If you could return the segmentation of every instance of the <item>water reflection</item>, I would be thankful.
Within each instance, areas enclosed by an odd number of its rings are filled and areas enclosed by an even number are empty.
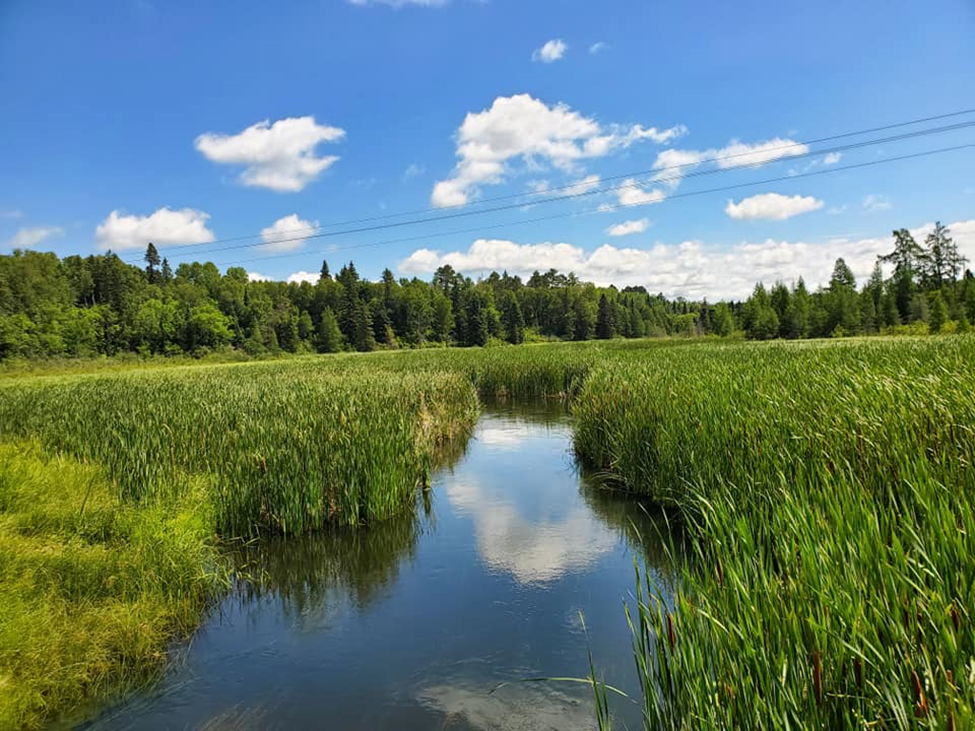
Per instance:
[[[670,572],[654,538],[659,520],[637,500],[599,489],[597,479],[579,473],[571,453],[571,422],[562,404],[532,406],[494,405],[486,408],[470,443],[452,446],[414,515],[358,531],[268,540],[235,548],[234,557],[245,576],[185,650],[186,659],[156,689],[105,714],[89,727],[101,729],[265,728],[438,729],[569,729],[593,727],[591,692],[584,686],[514,682],[492,693],[497,684],[532,676],[585,676],[590,643],[606,681],[636,696],[630,637],[622,610],[622,600],[632,592],[634,556],[666,584]],[[616,709],[620,725],[638,726],[639,707],[624,703]],[[585,613],[588,636],[582,632],[579,611]]]

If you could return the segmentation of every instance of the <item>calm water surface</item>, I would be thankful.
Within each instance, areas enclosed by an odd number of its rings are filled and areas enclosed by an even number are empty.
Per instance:
[[[103,714],[88,729],[569,729],[593,728],[591,692],[586,686],[564,683],[515,683],[490,692],[501,683],[534,676],[587,676],[587,639],[578,615],[582,611],[598,670],[609,684],[637,693],[630,639],[622,606],[634,586],[634,555],[666,585],[670,580],[650,519],[638,501],[600,489],[579,473],[571,452],[571,422],[560,404],[529,407],[495,406],[486,408],[472,438],[436,476],[416,515],[363,531],[264,542],[237,555],[256,579],[240,583],[196,634],[181,658],[153,690]],[[638,706],[623,700],[612,702],[618,727],[639,728]]]

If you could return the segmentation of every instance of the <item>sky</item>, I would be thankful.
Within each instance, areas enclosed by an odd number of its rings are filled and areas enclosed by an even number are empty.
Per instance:
[[[975,1],[668,2],[624,0],[296,0],[292,2],[119,0],[85,3],[0,0],[0,254],[21,248],[85,255],[110,250],[138,265],[150,240],[172,264],[196,260],[243,267],[255,278],[315,280],[324,258],[334,270],[350,259],[371,280],[388,267],[398,276],[427,278],[443,263],[476,278],[501,269],[524,276],[553,267],[601,284],[640,285],[672,297],[745,297],[757,280],[824,284],[839,255],[864,279],[898,227],[922,237],[936,219],[948,224],[964,253],[975,261],[975,145],[975,116],[975,87]]]

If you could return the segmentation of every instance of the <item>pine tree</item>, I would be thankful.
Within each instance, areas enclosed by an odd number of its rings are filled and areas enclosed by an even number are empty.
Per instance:
[[[167,258],[163,258],[162,263],[161,276],[161,280],[164,284],[173,281],[173,272],[171,268]]]
[[[934,289],[941,289],[945,284],[955,282],[959,273],[968,260],[959,253],[957,246],[950,235],[950,230],[937,221],[934,230],[926,237],[925,242],[926,247],[923,272],[926,283]]]
[[[937,333],[941,331],[948,319],[948,310],[944,299],[940,290],[934,290],[928,294],[928,309],[929,315],[928,320],[931,333]]]
[[[316,344],[316,349],[321,353],[330,353],[339,352],[343,346],[343,339],[335,313],[332,309],[327,307],[323,310],[317,333]]]
[[[509,343],[518,344],[523,343],[525,324],[523,314],[516,295],[510,290],[505,289],[501,294],[501,320],[506,339]]]
[[[327,260],[323,260],[321,268],[320,273],[319,281],[326,281],[331,279],[330,271],[328,265]]]
[[[160,257],[156,248],[152,242],[149,242],[144,258],[147,263],[146,270],[147,276],[150,284],[155,284],[158,276],[158,268],[160,265]]]
[[[899,318],[903,323],[911,320],[911,302],[913,298],[916,285],[915,278],[923,268],[925,257],[924,252],[907,229],[894,230],[895,249],[889,254],[878,257],[878,261],[884,263],[891,263],[895,266],[893,278],[895,297]]]
[[[616,333],[615,310],[614,305],[603,292],[600,296],[597,310],[596,325],[596,336],[600,339],[610,339],[614,337]]]

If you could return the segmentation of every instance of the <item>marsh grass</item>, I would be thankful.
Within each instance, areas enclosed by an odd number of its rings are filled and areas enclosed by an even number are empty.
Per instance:
[[[0,445],[0,728],[40,728],[47,718],[78,713],[92,701],[105,700],[152,680],[164,666],[168,642],[195,629],[209,598],[226,582],[212,544],[212,516],[198,486],[188,487],[179,503],[137,508],[121,504],[112,487],[98,468],[46,453],[35,441]]]
[[[690,537],[690,552],[674,607],[646,576],[630,609],[647,728],[824,728],[971,729],[975,704],[975,375],[975,339],[955,338],[935,341],[865,341],[838,347],[819,344],[729,347],[713,351],[690,349],[661,353],[651,361],[607,363],[594,370],[576,401],[576,447],[582,458],[619,474],[630,488],[677,507]]]

